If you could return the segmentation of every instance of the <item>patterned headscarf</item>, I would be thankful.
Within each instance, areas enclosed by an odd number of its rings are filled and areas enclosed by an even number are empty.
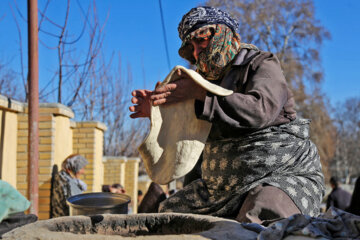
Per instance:
[[[209,7],[200,7],[191,9],[187,14],[185,14],[178,27],[179,35],[183,42],[179,50],[179,55],[197,66],[197,70],[206,80],[216,80],[220,78],[226,69],[225,67],[231,62],[240,50],[242,48],[252,49],[258,51],[257,47],[253,45],[241,43],[240,35],[236,32],[238,29],[238,23],[227,13],[215,8]],[[206,49],[199,53],[198,61],[197,62],[193,56],[193,48],[190,42],[194,39],[200,40],[203,39],[211,39]]]
[[[205,6],[200,7],[192,8],[188,13],[184,15],[178,27],[179,36],[182,41],[184,41],[185,37],[191,32],[205,25],[214,24],[224,24],[230,28],[234,32],[238,32],[238,22],[229,15],[228,13],[216,8]]]
[[[242,48],[246,48],[258,50],[255,45],[241,43],[239,34],[235,33],[228,27],[222,24],[213,24],[204,26],[192,32],[186,36],[180,49],[179,50],[179,55],[187,60],[191,63],[196,65],[198,71],[206,80],[215,80],[219,79],[226,68],[225,68],[234,58],[240,50]],[[204,39],[206,38],[210,38],[209,46],[206,49],[199,53],[198,61],[196,61],[192,54],[193,48],[190,42],[193,39]]]
[[[62,165],[62,169],[64,170],[68,170],[75,175],[77,173],[88,164],[88,161],[82,156],[77,154],[75,155],[71,155],[66,158],[63,162]]]

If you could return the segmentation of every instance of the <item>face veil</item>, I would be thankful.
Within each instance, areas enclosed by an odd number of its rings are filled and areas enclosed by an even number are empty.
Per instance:
[[[191,33],[185,38],[181,48],[179,50],[179,55],[184,58],[190,61],[191,63],[196,65],[198,71],[202,76],[208,80],[217,80],[222,74],[229,62],[231,62],[239,51],[240,49],[240,38],[239,34],[233,32],[230,28],[225,25],[221,24],[214,24],[212,25],[207,25],[198,29]],[[199,53],[198,61],[196,61],[192,55],[193,48],[189,41],[196,39],[204,39],[206,38],[210,38],[210,42],[206,49]]]

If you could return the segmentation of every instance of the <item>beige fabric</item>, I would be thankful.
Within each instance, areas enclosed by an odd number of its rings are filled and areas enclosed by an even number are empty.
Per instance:
[[[167,184],[173,180],[181,177],[188,173],[195,165],[202,151],[211,128],[211,123],[196,118],[194,106],[194,99],[167,106],[152,106],[151,111],[151,120],[150,133],[138,149],[143,160],[147,172],[150,178],[155,182],[159,184]],[[230,95],[234,92],[211,83],[201,77],[201,75],[194,71],[181,66],[175,66],[162,83],[162,85],[175,80],[179,77],[175,72],[179,68],[186,73],[196,82],[208,91],[220,96],[226,96]]]
[[[234,92],[231,90],[229,90],[212,83],[209,81],[203,78],[200,74],[193,70],[185,68],[185,67],[178,65],[172,69],[172,70],[168,76],[167,76],[163,82],[163,84],[172,81],[179,79],[179,77],[177,74],[173,74],[179,69],[180,69],[193,79],[195,82],[204,88],[208,91],[215,94],[219,96],[227,96],[232,94]]]

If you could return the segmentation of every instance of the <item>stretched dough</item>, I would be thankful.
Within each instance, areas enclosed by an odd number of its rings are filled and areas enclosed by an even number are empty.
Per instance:
[[[194,98],[186,101],[166,106],[151,106],[151,119],[150,132],[138,149],[144,162],[144,165],[149,176],[153,181],[159,184],[166,184],[185,175],[193,169],[203,149],[211,128],[211,123],[206,121],[197,119],[194,107]],[[166,84],[179,78],[176,72],[179,68],[188,75],[192,79],[208,91],[220,96],[226,96],[231,95],[233,91],[223,88],[208,81],[195,71],[181,66],[175,66],[162,83]]]

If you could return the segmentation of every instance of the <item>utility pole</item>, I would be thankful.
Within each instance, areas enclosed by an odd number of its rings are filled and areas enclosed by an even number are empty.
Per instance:
[[[28,0],[27,13],[28,11],[28,83],[29,88],[28,105],[28,197],[31,203],[30,209],[30,213],[38,215],[38,165],[39,153],[38,149],[39,145],[39,133],[38,129],[39,109],[38,76],[39,78],[38,69],[38,12],[37,14],[38,9],[37,0]]]

